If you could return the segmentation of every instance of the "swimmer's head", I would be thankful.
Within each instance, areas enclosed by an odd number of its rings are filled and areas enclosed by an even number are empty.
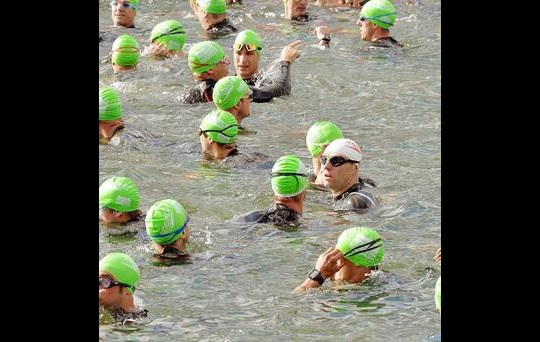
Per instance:
[[[225,14],[227,9],[227,5],[225,0],[197,0],[196,3],[197,6],[205,11],[205,12],[213,14]]]
[[[123,253],[110,253],[99,261],[99,272],[106,272],[112,275],[116,281],[128,285],[127,289],[132,295],[139,283],[140,275],[138,266],[131,257]]]
[[[275,195],[282,197],[293,197],[303,192],[307,185],[307,169],[303,162],[295,155],[286,155],[279,158],[275,163],[272,169],[271,185]]]
[[[388,29],[394,24],[396,17],[396,13],[394,5],[388,0],[371,0],[363,6],[360,12],[360,16],[370,21],[374,24],[384,29]]]
[[[342,232],[337,241],[336,248],[340,250],[346,258],[357,266],[370,267],[375,267],[380,263],[384,255],[384,245],[381,237],[374,229],[366,227],[352,227]]]
[[[112,48],[112,63],[119,66],[125,66],[127,67],[134,66],[138,63],[139,57],[139,51],[140,49],[139,44],[133,36],[125,34],[117,37],[113,43]]]
[[[140,196],[136,185],[132,180],[126,177],[114,176],[103,182],[99,189],[99,205],[121,212],[130,212],[138,210]]]
[[[325,120],[321,120],[314,123],[309,129],[306,135],[306,144],[310,153],[313,158],[323,152],[323,145],[327,145],[334,140],[339,138],[343,138],[343,134],[341,130],[337,125],[332,122]]]
[[[183,48],[186,41],[186,32],[184,28],[179,21],[175,20],[167,20],[158,24],[152,29],[150,37],[150,42],[158,44],[164,46],[167,50],[172,51],[181,51]]]
[[[178,201],[171,199],[164,199],[153,204],[148,211],[145,219],[146,231],[147,233],[154,242],[158,244],[169,244],[183,237],[185,233],[185,230],[189,221],[189,217],[184,207]]]
[[[188,53],[188,64],[193,73],[197,74],[201,74],[213,68],[225,57],[225,53],[222,47],[217,43],[213,41],[203,41],[195,44],[191,47]]]
[[[239,51],[243,48],[247,49],[249,51],[255,51],[260,57],[263,46],[262,40],[259,35],[255,31],[247,29],[249,30],[244,30],[239,33],[236,37],[233,45],[233,49]]]
[[[218,108],[212,111],[205,116],[200,126],[200,134],[204,134],[213,141],[223,144],[231,144],[236,142],[238,131],[238,125],[236,119],[231,113]]]
[[[106,87],[99,88],[99,120],[107,121],[114,120],[122,118],[122,104],[118,95],[114,89]]]
[[[239,102],[241,98],[252,93],[248,86],[244,80],[238,76],[227,76],[222,78],[215,84],[212,97],[215,105],[219,108],[223,110],[228,110]]]

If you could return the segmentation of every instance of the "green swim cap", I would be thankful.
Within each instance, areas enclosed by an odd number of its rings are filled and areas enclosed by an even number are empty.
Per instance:
[[[171,51],[178,51],[182,50],[186,41],[186,32],[184,28],[179,21],[175,20],[166,20],[154,26],[151,32],[150,39],[151,43],[158,43],[164,46]]]
[[[116,38],[112,46],[112,63],[121,66],[133,66],[138,63],[139,55],[139,44],[133,36],[125,34],[127,35],[122,35]]]
[[[225,57],[225,53],[222,47],[217,43],[213,41],[203,41],[193,45],[190,49],[188,55],[188,63],[190,68],[194,73],[201,74],[211,69],[219,63],[219,61]]]
[[[140,197],[137,187],[131,179],[119,176],[114,176],[103,182],[99,189],[99,205],[121,212],[130,212],[138,209]]]
[[[147,233],[154,242],[160,244],[168,244],[173,242],[180,238],[184,235],[186,226],[189,221],[188,215],[184,207],[178,201],[171,199],[166,199],[155,202],[148,211],[145,219],[146,231]]]
[[[434,296],[436,305],[436,309],[439,311],[441,311],[441,277],[439,277],[436,283],[435,288],[435,294]]]
[[[346,258],[357,266],[371,267],[378,266],[384,255],[384,245],[381,237],[374,229],[366,227],[352,227],[342,232],[337,241],[336,248],[340,250]]]
[[[197,0],[196,3],[198,7],[202,8],[205,12],[215,14],[222,14],[226,13],[227,6],[225,0]]]
[[[230,113],[218,108],[212,111],[205,116],[199,128],[212,140],[218,143],[229,144],[236,142],[238,131],[238,125],[234,116]]]
[[[138,7],[139,3],[139,0],[129,0],[129,1],[134,8],[136,10],[137,10],[139,6]]]
[[[109,121],[119,119],[122,117],[122,104],[118,95],[114,89],[106,87],[99,88],[99,120]]]
[[[117,253],[111,253],[107,255],[99,261],[99,272],[104,271],[110,273],[114,277],[116,281],[129,285],[131,287],[127,287],[128,291],[133,294],[135,290],[136,286],[138,286],[140,278],[140,274],[138,266],[131,257],[123,253],[115,252]]]
[[[238,33],[235,39],[234,44],[242,44],[240,45],[247,44],[252,44],[259,48],[261,48],[254,51],[260,56],[263,45],[262,41],[260,37],[255,31],[247,29],[242,31]]]
[[[327,145],[336,139],[343,138],[343,134],[341,130],[337,125],[330,121],[325,120],[321,120],[314,123],[309,129],[306,135],[306,144],[311,155],[313,157],[323,152],[323,145]]]
[[[363,6],[361,10],[360,15],[371,21],[373,23],[381,28],[388,29],[394,24],[396,16],[395,8],[393,4],[388,0],[371,0]]]
[[[272,169],[271,185],[275,195],[282,197],[292,197],[301,193],[307,187],[307,169],[303,162],[295,155],[286,155],[279,158],[275,163]]]
[[[218,108],[225,110],[229,109],[238,103],[242,97],[243,97],[249,92],[249,88],[245,81],[241,77],[237,76],[227,76],[222,78],[215,84],[212,95],[213,101]]]

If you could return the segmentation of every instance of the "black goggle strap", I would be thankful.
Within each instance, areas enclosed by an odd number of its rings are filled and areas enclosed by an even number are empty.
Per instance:
[[[274,172],[270,174],[272,177],[285,176],[300,176],[307,177],[307,175],[305,174],[300,173],[282,172]]]
[[[353,248],[344,254],[345,257],[348,257],[352,256],[372,250],[378,248],[382,246],[382,244],[375,245],[375,244],[383,239],[379,238],[364,244],[360,245],[359,245]],[[367,247],[365,249],[361,249],[365,247]]]

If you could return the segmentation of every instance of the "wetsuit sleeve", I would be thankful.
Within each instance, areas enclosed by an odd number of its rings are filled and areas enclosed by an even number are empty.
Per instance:
[[[350,209],[365,209],[378,206],[377,200],[375,199],[373,195],[364,191],[360,191],[349,194],[345,200],[345,206]]]
[[[257,222],[265,216],[265,210],[254,210],[244,215],[243,218],[245,222]]]
[[[286,95],[290,95],[291,91],[291,77],[290,73],[291,63],[283,61],[280,64],[280,71],[275,78],[271,79],[273,80],[267,84],[263,85],[259,87],[251,86],[250,87],[253,92],[253,102],[261,103],[270,101],[272,98]]]

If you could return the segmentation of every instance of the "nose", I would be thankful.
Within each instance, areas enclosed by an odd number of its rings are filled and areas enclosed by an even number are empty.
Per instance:
[[[324,168],[325,169],[326,169],[330,170],[332,166],[330,165],[332,165],[327,159],[326,165],[325,163],[324,166],[321,161],[321,166],[322,164]]]
[[[248,60],[246,55],[244,54],[240,54],[238,58],[240,64],[248,64]]]
[[[356,26],[361,26],[361,21],[359,18],[356,23]]]

